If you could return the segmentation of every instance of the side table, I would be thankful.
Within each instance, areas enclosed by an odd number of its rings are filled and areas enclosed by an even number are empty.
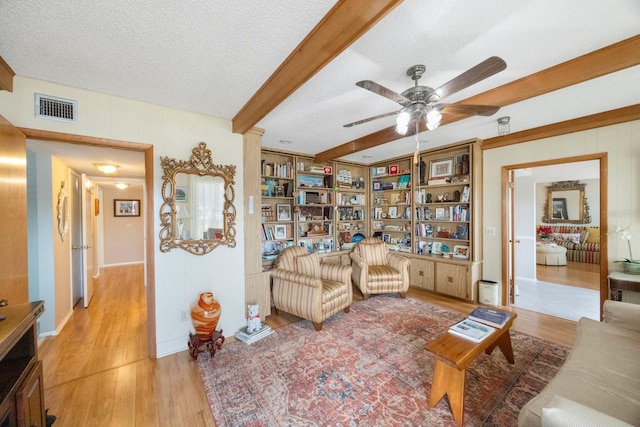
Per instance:
[[[212,358],[214,357],[216,351],[222,347],[225,339],[221,331],[215,330],[210,337],[205,337],[195,334],[189,334],[189,338],[188,345],[191,356],[195,362],[197,361],[198,355],[203,352],[209,352]]]
[[[610,273],[608,277],[609,281],[610,299],[616,301],[622,301],[622,291],[626,290],[629,291],[640,292],[640,275],[636,275],[615,271]]]

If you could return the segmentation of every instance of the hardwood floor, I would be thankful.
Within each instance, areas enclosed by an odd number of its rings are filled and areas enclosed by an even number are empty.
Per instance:
[[[549,283],[553,283],[562,285],[578,287],[600,291],[600,264],[594,264],[568,261],[566,266],[558,266],[536,265],[536,274],[537,280]]]
[[[95,289],[94,299],[88,309],[77,308],[68,323],[58,336],[46,338],[39,351],[44,365],[45,406],[58,418],[55,425],[60,427],[81,425],[102,426],[215,426],[195,364],[186,350],[160,359],[148,359],[146,347],[146,314],[142,265],[104,268]],[[572,344],[577,329],[574,322],[511,307],[519,315],[511,329],[567,346]],[[408,296],[464,313],[470,312],[475,305],[411,288]],[[272,315],[265,319],[272,327],[278,328],[300,319],[282,312],[280,316]],[[362,300],[362,294],[354,287],[354,301]]]

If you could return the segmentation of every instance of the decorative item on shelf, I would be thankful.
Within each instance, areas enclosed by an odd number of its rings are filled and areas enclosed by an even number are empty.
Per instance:
[[[618,226],[613,233],[617,234],[620,233],[621,239],[627,241],[629,253],[629,257],[622,260],[614,261],[617,263],[622,263],[624,272],[630,274],[640,274],[640,260],[634,260],[632,254],[631,241],[632,235],[628,227],[622,228]]]

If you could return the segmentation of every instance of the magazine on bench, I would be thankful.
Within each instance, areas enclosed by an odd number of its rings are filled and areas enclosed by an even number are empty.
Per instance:
[[[492,326],[498,328],[502,328],[508,320],[511,315],[507,312],[482,306],[480,306],[473,310],[468,316],[469,319]]]
[[[465,319],[453,325],[449,328],[449,332],[455,335],[472,341],[478,343],[482,341],[494,332],[495,328],[469,319]]]

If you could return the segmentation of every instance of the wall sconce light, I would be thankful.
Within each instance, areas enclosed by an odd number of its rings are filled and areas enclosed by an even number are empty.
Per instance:
[[[118,183],[114,185],[119,189],[123,190],[127,188],[128,188],[129,184],[127,183]]]
[[[116,172],[119,167],[120,166],[115,164],[101,163],[94,163],[93,165],[101,172],[105,174],[111,174]]]
[[[510,133],[510,117],[508,116],[504,116],[506,117],[501,117],[497,119],[498,124],[497,131],[499,136],[504,136]]]

